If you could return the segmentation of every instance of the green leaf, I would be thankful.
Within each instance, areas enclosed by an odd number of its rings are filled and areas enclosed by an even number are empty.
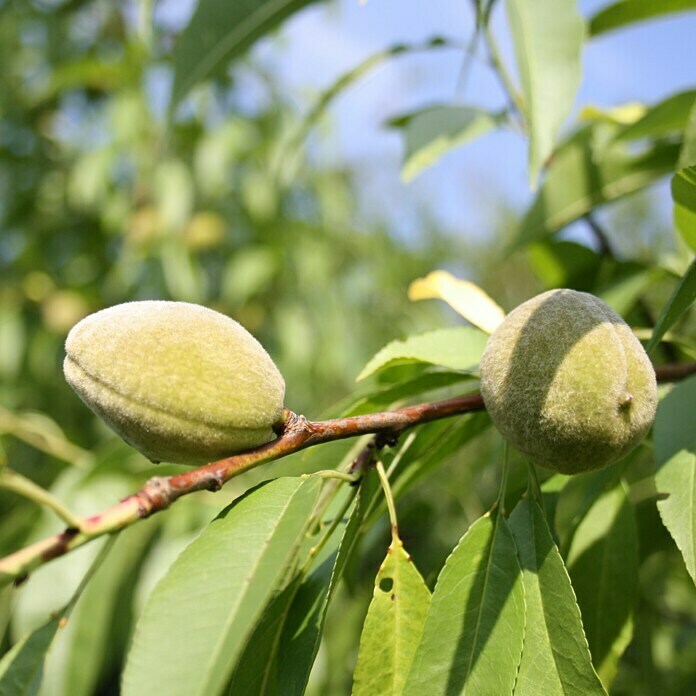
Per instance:
[[[368,472],[362,480],[357,499],[347,525],[339,525],[318,556],[309,575],[297,574],[289,585],[268,606],[238,661],[232,678],[226,692],[235,696],[261,694],[267,696],[284,693],[304,693],[318,649],[331,590],[339,580],[348,554],[353,547],[366,510],[365,493],[369,498],[373,487],[370,480],[376,476]],[[339,506],[335,505],[327,513],[324,525],[328,524]],[[310,545],[316,543],[317,537],[309,538]]]
[[[599,497],[577,528],[568,555],[567,566],[581,611],[586,634],[596,670],[605,686],[610,685],[616,673],[618,661],[631,640],[633,629],[633,616],[638,584],[638,560],[637,533],[632,507],[621,483]]]
[[[606,694],[593,666],[578,607],[565,566],[551,536],[542,512],[537,503],[527,497],[518,504],[510,517],[509,524],[514,536],[523,575],[526,609],[526,624],[521,662],[514,692],[515,696],[535,696],[542,693],[546,696],[582,696]]]
[[[696,375],[675,386],[659,404],[654,426],[654,452],[657,469],[656,486],[659,494],[667,494],[667,498],[658,500],[658,508],[664,524],[674,539],[684,559],[688,572],[696,583],[696,431],[694,427],[694,405],[696,401]]]
[[[64,671],[62,681],[62,692],[68,696],[87,696],[94,693],[104,669],[111,665],[115,655],[122,656],[132,625],[130,611],[124,611],[124,607],[130,607],[137,575],[144,552],[160,524],[160,519],[154,517],[120,533],[106,559],[90,581],[60,638],[69,643],[69,651],[62,655],[60,667]]]
[[[696,99],[696,90],[689,90],[671,96],[659,103],[649,108],[643,117],[621,130],[617,136],[617,140],[633,140],[643,138],[657,138],[675,134],[680,134],[686,127],[691,109]]]
[[[474,694],[508,694],[512,692],[521,656],[525,623],[524,593],[521,572],[512,535],[505,519],[494,510],[478,520],[471,526],[449,558],[439,576],[426,619],[422,638],[408,677],[404,693],[409,696],[469,693]]]
[[[432,423],[420,428],[415,436],[412,447],[408,448],[395,471],[395,480],[393,485],[394,495],[399,498],[418,481],[446,462],[447,458],[468,442],[481,434],[491,426],[490,416],[486,412],[467,414],[451,422]]]
[[[524,114],[530,138],[529,171],[532,188],[536,188],[539,172],[552,151],[560,128],[572,108],[581,77],[581,52],[584,35],[584,22],[577,9],[575,0],[506,0],[506,8],[515,48],[518,71],[520,76],[524,101]]]
[[[391,342],[377,353],[368,363],[356,379],[360,381],[384,368],[399,364],[417,362],[432,364],[463,372],[476,373],[488,336],[480,330],[468,327],[457,327],[431,331]]]
[[[613,271],[610,284],[595,293],[620,315],[626,315],[633,307],[639,298],[649,286],[664,277],[665,272],[657,267],[650,267],[646,268],[637,263],[628,262],[621,264],[617,264]]]
[[[341,413],[345,416],[357,415],[382,410],[408,398],[418,396],[422,399],[423,395],[429,392],[451,386],[466,381],[471,381],[474,377],[465,374],[445,371],[437,371],[435,372],[425,372],[412,379],[408,379],[391,386],[367,394],[357,399],[346,409]]]
[[[369,508],[374,498],[381,489],[375,471],[371,470],[364,475],[356,502],[339,544],[335,560],[330,566],[325,562],[317,568],[299,590],[290,612],[281,641],[278,659],[278,674],[282,675],[282,683],[285,687],[285,693],[305,693],[311,669],[319,649],[325,618],[329,603],[343,575],[346,565],[356,549],[362,526]]]
[[[402,181],[407,182],[412,180],[425,169],[434,165],[448,152],[494,129],[503,123],[504,116],[500,114],[492,114],[476,107],[460,106],[432,106],[391,120],[388,125],[402,129],[405,143],[405,151],[401,173]]]
[[[675,222],[678,229],[691,248],[696,248],[696,166],[690,166],[675,173],[671,181],[671,189],[674,206]]]
[[[593,16],[589,23],[589,33],[593,36],[620,28],[630,24],[647,20],[660,15],[696,9],[696,0],[620,0],[614,4],[602,9]]]
[[[686,244],[691,250],[696,252],[696,214],[682,205],[674,204],[674,219],[675,227]]]
[[[392,542],[376,577],[373,596],[362,631],[357,663],[354,675],[353,696],[369,696],[401,694],[419,642],[421,637],[431,595],[409,554],[404,550],[402,541],[396,537]]]
[[[123,531],[118,535],[105,560],[96,568],[72,613],[66,626],[58,632],[43,668],[43,690],[53,696],[80,696],[93,693],[97,680],[113,659],[122,656],[129,627],[130,614],[122,608],[127,606],[132,588],[129,583],[151,535],[159,524],[157,516]],[[47,617],[68,603],[106,540],[100,538],[78,552],[57,559],[36,573],[17,596],[12,625],[15,635],[22,635],[44,624]],[[50,490],[78,514],[85,515],[113,504],[114,500],[124,497],[133,490],[134,481],[122,475],[105,471],[103,459],[91,473],[66,468]],[[40,539],[57,531],[57,520],[51,512],[45,510],[32,535],[32,540]]]
[[[664,142],[656,143],[648,150],[638,155],[631,154],[624,143],[612,142],[617,132],[617,125],[597,122],[583,128],[577,132],[556,151],[545,180],[533,204],[523,219],[513,240],[513,247],[518,248],[550,235],[599,206],[645,188],[661,177],[672,172],[679,152],[678,144]]]
[[[276,27],[288,16],[315,0],[236,0],[232,4],[221,0],[199,0],[193,17],[181,35],[174,56],[174,79],[170,108],[171,112],[189,90],[198,82],[208,79],[222,69],[231,59],[240,55],[259,38]]]
[[[218,693],[230,677],[235,664],[264,609],[275,594],[281,590],[290,566],[296,559],[309,516],[316,502],[321,483],[317,476],[305,479],[281,478],[255,489],[225,509],[178,558],[151,594],[138,624],[123,676],[123,695],[150,693],[190,696]]]
[[[677,170],[684,169],[691,166],[696,166],[696,100],[692,106],[684,131],[682,139],[682,146],[677,166]]]
[[[588,291],[594,287],[601,264],[601,257],[586,246],[571,241],[549,239],[530,246],[528,250],[528,257],[533,270],[548,289],[555,288],[569,288]]]
[[[5,654],[0,664],[0,696],[32,696],[37,693],[41,682],[45,657],[56,633],[59,625],[59,617],[50,620],[36,629],[25,638],[14,645],[10,651]]]
[[[663,308],[657,321],[651,338],[646,347],[648,354],[654,349],[665,334],[675,323],[680,316],[691,306],[696,298],[696,259],[694,259],[685,274],[681,279],[667,303]]]
[[[562,556],[566,557],[578,527],[593,505],[603,492],[614,487],[620,479],[619,469],[613,465],[599,470],[571,476],[563,489],[563,493],[558,499],[554,514],[554,524]]]

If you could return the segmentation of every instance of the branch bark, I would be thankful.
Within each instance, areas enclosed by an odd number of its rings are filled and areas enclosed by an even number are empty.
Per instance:
[[[12,581],[19,584],[36,568],[70,552],[99,537],[117,532],[168,507],[181,497],[200,490],[217,491],[230,479],[258,465],[319,444],[374,433],[384,445],[396,440],[403,431],[423,423],[485,409],[481,394],[474,394],[446,400],[410,406],[396,410],[314,422],[287,410],[284,421],[276,439],[260,447],[169,477],[153,477],[137,492],[110,508],[95,515],[81,519],[78,527],[72,527],[0,559],[0,586]],[[676,381],[696,372],[696,363],[655,367],[658,381]]]

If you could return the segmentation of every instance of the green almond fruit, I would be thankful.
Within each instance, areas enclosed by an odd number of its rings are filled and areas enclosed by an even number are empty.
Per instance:
[[[164,461],[197,465],[266,443],[274,437],[273,426],[283,418],[285,385],[281,374],[261,344],[237,322],[215,311],[190,303],[159,301],[143,301],[122,304],[92,314],[75,325],[67,337],[64,371],[67,380],[84,402],[127,442],[155,462]]]
[[[654,369],[642,346],[623,319],[599,298],[586,293],[562,289],[544,293],[522,304],[509,314],[488,340],[480,366],[481,389],[485,405],[494,423],[506,439],[533,462],[560,473],[573,474],[598,469],[622,458],[636,446],[652,426],[657,404],[657,389]]]

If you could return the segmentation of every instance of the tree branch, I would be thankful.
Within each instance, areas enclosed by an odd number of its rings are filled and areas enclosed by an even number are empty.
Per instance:
[[[230,479],[260,464],[283,457],[318,444],[370,434],[377,435],[377,446],[394,442],[403,431],[420,424],[485,409],[480,393],[446,400],[410,406],[396,410],[314,422],[287,410],[284,421],[275,440],[259,447],[171,477],[153,477],[137,492],[110,508],[93,516],[82,519],[78,528],[71,528],[20,550],[0,560],[0,586],[12,581],[21,583],[32,570],[79,547],[100,536],[116,533],[137,522],[167,508],[180,497],[201,490],[217,491]],[[696,363],[656,366],[657,381],[672,381],[682,379],[696,372]]]

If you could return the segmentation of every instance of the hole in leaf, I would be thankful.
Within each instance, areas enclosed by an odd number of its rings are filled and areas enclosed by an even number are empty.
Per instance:
[[[384,578],[380,581],[379,586],[380,590],[387,592],[391,591],[394,583],[392,578]]]

